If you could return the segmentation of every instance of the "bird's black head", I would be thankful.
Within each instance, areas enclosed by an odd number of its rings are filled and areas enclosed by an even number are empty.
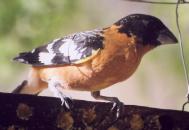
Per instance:
[[[163,44],[176,43],[178,42],[176,38],[172,32],[157,18],[153,16],[141,14],[132,14],[116,22],[115,25],[120,26],[119,31],[120,33],[124,33],[128,35],[129,36],[135,35],[139,40],[140,42],[138,43],[145,45],[152,45],[157,46]]]

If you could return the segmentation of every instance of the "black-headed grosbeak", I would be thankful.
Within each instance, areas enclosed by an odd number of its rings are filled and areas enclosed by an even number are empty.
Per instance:
[[[23,82],[19,87],[14,90],[15,93],[37,94],[47,87],[51,90],[64,101],[64,97],[61,90],[65,89],[86,91],[90,91],[92,96],[96,99],[100,99],[107,100],[114,103],[114,107],[118,105],[117,110],[118,116],[120,111],[121,103],[116,97],[108,97],[100,95],[100,90],[127,79],[135,72],[144,54],[152,49],[164,44],[172,43],[177,43],[177,39],[169,29],[157,18],[149,15],[139,14],[132,14],[121,19],[109,27],[72,34],[61,38],[56,39],[45,45],[39,47],[29,52],[20,53],[14,60],[31,65],[31,68],[28,79]]]

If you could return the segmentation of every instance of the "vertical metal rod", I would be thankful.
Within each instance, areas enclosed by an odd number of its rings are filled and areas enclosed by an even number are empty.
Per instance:
[[[179,35],[179,41],[180,53],[183,66],[185,76],[186,80],[187,90],[187,102],[186,102],[183,104],[182,109],[184,111],[185,106],[188,102],[189,104],[189,79],[188,70],[186,64],[184,51],[183,46],[183,40],[181,31],[179,23],[179,9],[178,11],[180,3],[186,2],[183,0],[178,0],[177,4],[176,5],[176,20],[177,28],[179,33],[178,37]]]

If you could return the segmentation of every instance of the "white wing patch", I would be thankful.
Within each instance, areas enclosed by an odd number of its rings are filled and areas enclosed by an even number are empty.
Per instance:
[[[79,52],[78,48],[77,43],[76,43],[71,40],[72,42],[72,44],[70,44],[69,51],[70,60],[77,60],[81,58],[82,57],[82,53],[79,53]]]
[[[39,61],[44,64],[47,65],[48,65],[52,64],[52,60],[56,54],[55,52],[54,54],[53,47],[53,46],[56,42],[57,41],[61,38],[59,38],[54,40],[53,41],[53,42],[47,45],[47,48],[48,52],[40,52],[39,55]]]
[[[50,53],[54,53],[53,49],[53,45],[59,40],[62,38],[58,38],[54,40],[53,41],[53,42],[47,45],[47,49],[49,52]]]
[[[21,58],[17,60],[20,62],[25,62],[25,60]]]
[[[47,45],[47,49],[49,52],[50,53],[54,53],[52,48],[54,44],[54,43],[54,42]]]
[[[46,64],[44,65],[48,65],[52,64],[52,60],[56,54],[50,53],[41,52],[40,54],[39,52],[39,60],[40,62]]]
[[[64,39],[66,40],[61,40],[65,43],[61,45],[59,49],[60,53],[61,53],[65,56],[69,56],[69,49],[70,45],[74,43],[71,39]]]
[[[63,44],[62,45],[59,49],[60,52],[65,56],[69,56],[69,59],[72,60],[76,60],[81,59],[82,55],[83,54],[79,52],[77,43],[76,43],[71,39],[64,39],[66,40],[61,40],[65,43]],[[83,50],[85,49],[87,48],[83,48]]]

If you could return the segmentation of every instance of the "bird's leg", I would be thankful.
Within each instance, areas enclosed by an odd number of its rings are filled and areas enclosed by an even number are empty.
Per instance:
[[[72,107],[72,100],[70,98],[63,94],[61,90],[60,91],[61,85],[61,84],[55,81],[52,81],[48,82],[48,88],[49,88],[52,93],[53,91],[54,96],[60,98],[63,106],[65,106],[69,111]]]
[[[120,116],[124,106],[122,102],[121,103],[117,97],[109,97],[100,95],[100,91],[93,91],[95,92],[91,92],[91,94],[95,99],[100,100],[104,100],[108,101],[113,102],[113,106],[111,110],[114,111],[116,108],[116,118],[118,119]]]

